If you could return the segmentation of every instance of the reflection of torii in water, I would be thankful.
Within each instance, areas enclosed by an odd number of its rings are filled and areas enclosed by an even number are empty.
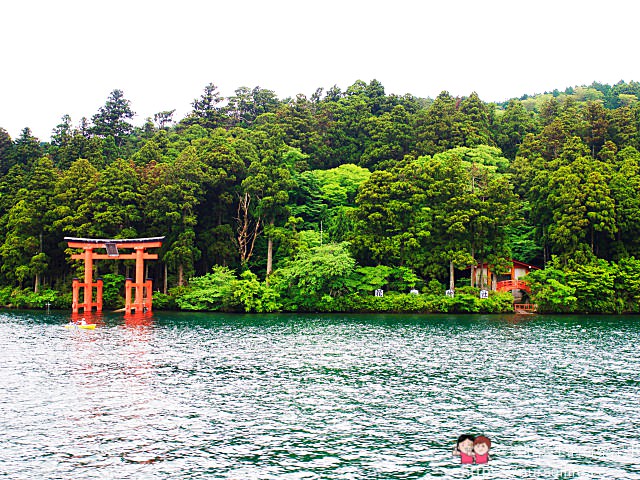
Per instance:
[[[99,259],[121,260],[136,259],[136,275],[135,282],[128,277],[125,282],[125,313],[137,313],[150,312],[152,308],[152,281],[144,278],[144,260],[157,260],[159,255],[147,253],[146,248],[160,248],[165,237],[140,238],[136,239],[95,239],[64,237],[70,248],[81,248],[85,252],[71,255],[72,259],[85,261],[85,277],[83,283],[75,277],[73,281],[73,290],[72,313],[78,313],[81,309],[85,312],[91,312],[95,306],[97,312],[102,311],[102,292],[103,284],[101,278],[93,283],[93,261]],[[134,249],[134,253],[121,254],[118,249]],[[81,288],[84,289],[83,303],[79,303],[79,293]],[[105,249],[107,253],[95,253],[94,249]],[[134,303],[131,302],[132,289],[135,289]],[[96,301],[93,300],[93,287],[96,287]]]

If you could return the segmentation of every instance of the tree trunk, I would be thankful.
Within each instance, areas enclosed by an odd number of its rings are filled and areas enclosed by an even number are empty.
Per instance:
[[[34,293],[38,294],[40,282],[40,277],[39,273],[35,273],[34,288]],[[41,253],[43,250],[43,234],[41,233],[40,232],[39,237],[40,248],[38,253]]]
[[[471,267],[471,273],[470,286],[473,287],[475,286],[476,278],[476,271],[477,263],[475,263],[475,252],[472,248],[471,255],[474,260],[474,264]]]
[[[267,253],[267,260],[266,275],[268,276],[272,273],[273,251],[273,238],[271,235],[268,238]],[[274,223],[274,222],[273,218],[270,222],[270,226],[273,227]]]
[[[250,218],[249,209],[251,198],[246,192],[243,196],[239,196],[238,208],[236,221],[237,223],[237,239],[241,265],[245,268],[252,254],[255,244],[256,239],[260,233],[260,228],[261,222],[259,218],[254,221]]]
[[[455,287],[455,280],[454,265],[453,260],[450,260],[449,271],[450,275],[449,284],[449,289],[454,291]]]
[[[542,228],[543,234],[543,261],[543,265],[546,266],[548,258],[547,241],[545,227],[543,224]]]
[[[184,269],[182,264],[181,263],[178,267],[178,286],[182,286],[184,285],[183,280],[183,273]]]
[[[164,265],[164,280],[163,291],[165,295],[167,294],[168,290],[168,267],[166,262]]]

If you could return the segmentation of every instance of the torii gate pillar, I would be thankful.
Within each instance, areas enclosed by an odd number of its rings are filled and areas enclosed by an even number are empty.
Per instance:
[[[77,314],[81,310],[85,312],[91,312],[95,306],[97,312],[102,312],[103,283],[101,278],[93,283],[93,260],[98,259],[134,259],[136,263],[136,275],[135,282],[131,279],[125,279],[125,312],[130,313],[143,313],[152,311],[152,281],[144,278],[144,260],[157,259],[158,254],[150,254],[146,252],[146,248],[159,248],[162,244],[163,237],[135,239],[91,239],[64,237],[70,248],[81,248],[85,251],[81,254],[72,254],[72,259],[85,260],[85,278],[83,283],[75,277],[72,284],[72,312]],[[134,248],[134,253],[120,254],[118,249],[126,249]],[[106,249],[106,253],[95,253],[93,249]],[[83,289],[83,303],[80,303],[80,289]],[[96,286],[96,297],[94,302],[93,291]],[[132,302],[132,290],[135,290],[134,301]]]

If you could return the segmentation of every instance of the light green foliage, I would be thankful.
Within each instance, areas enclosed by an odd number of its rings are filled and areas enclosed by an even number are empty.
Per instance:
[[[280,310],[281,306],[279,302],[279,294],[267,284],[259,281],[256,275],[249,271],[246,271],[241,274],[241,278],[233,282],[233,298],[245,312],[264,313],[272,312]]]
[[[458,147],[436,155],[441,158],[449,158],[456,156],[461,160],[464,167],[470,170],[479,166],[487,167],[489,171],[494,172],[505,173],[508,169],[510,163],[508,159],[502,156],[502,153],[499,148],[485,145],[480,145],[473,148],[467,147]]]
[[[533,271],[523,278],[529,285],[532,291],[532,301],[537,304],[539,312],[557,312],[568,313],[576,311],[577,304],[576,289],[566,284],[566,274],[560,269],[551,265],[547,265],[546,269]]]
[[[355,271],[357,280],[354,283],[354,289],[363,294],[372,294],[377,289],[385,287],[388,283],[388,279],[391,275],[394,269],[391,267],[381,265],[373,267],[366,266],[364,267],[358,267]]]
[[[616,307],[614,285],[615,274],[612,267],[605,260],[600,260],[590,264],[570,264],[569,269],[566,274],[566,285],[575,292],[577,310],[583,313],[604,313],[616,311]]]
[[[432,279],[427,283],[426,293],[430,295],[443,295],[446,291],[446,289],[444,285],[437,280],[436,279]]]
[[[255,274],[249,271],[243,272],[239,279],[230,268],[222,266],[214,266],[211,272],[199,277],[191,277],[188,287],[179,288],[175,300],[178,307],[183,310],[204,311],[243,311],[249,313],[265,313],[280,310],[279,296],[277,292],[264,282],[260,282]]]
[[[62,302],[59,292],[52,289],[45,289],[35,293],[32,289],[24,289],[5,287],[0,292],[0,304],[4,306],[10,306],[14,308],[45,309],[49,304],[49,308],[67,308],[67,304]]]
[[[304,223],[301,228],[323,232],[323,242],[333,241],[337,242],[344,241],[353,229],[353,223],[348,213],[352,209],[358,189],[372,174],[367,169],[351,164],[346,164],[330,170],[313,170],[303,172],[295,176],[297,187],[289,193],[292,204],[291,213],[303,219]]]
[[[570,261],[564,266],[557,256],[544,269],[531,272],[525,278],[532,290],[532,300],[538,304],[539,311],[544,312],[613,313],[640,312],[640,264],[634,257],[626,258],[617,264],[598,259],[585,262]]]
[[[403,266],[394,268],[389,284],[389,288],[401,292],[406,292],[419,286],[423,283],[422,281],[411,268]]]
[[[577,86],[574,90],[572,95],[576,100],[589,102],[592,101],[600,101],[604,99],[604,94],[600,91],[596,90],[595,88],[582,86]]]
[[[345,164],[329,170],[316,170],[312,173],[320,181],[320,189],[324,192],[328,192],[336,190],[339,191],[346,196],[344,203],[334,203],[333,206],[352,204],[354,203],[358,188],[372,175],[368,169],[351,164]]]
[[[236,277],[233,271],[227,267],[219,266],[214,266],[211,272],[199,277],[194,277],[189,280],[189,285],[176,299],[176,303],[182,310],[215,311],[227,311],[231,310],[235,302],[233,288]]]
[[[335,299],[330,303],[323,305],[323,311],[332,312],[338,312],[345,311],[349,312],[422,313],[508,313],[513,312],[513,298],[510,293],[502,293],[492,292],[488,299],[480,299],[476,289],[471,289],[467,292],[461,292],[453,298],[445,296],[443,291],[436,294],[412,294],[408,293],[388,292],[382,297],[377,297],[373,295],[354,295],[346,296]]]
[[[337,297],[346,293],[350,284],[349,280],[353,273],[355,266],[355,261],[349,252],[347,243],[328,244],[313,248],[308,251],[303,251],[286,266],[276,270],[271,278],[274,287],[283,299],[287,298],[291,303],[288,307],[297,306],[304,308],[310,308],[323,296]]]
[[[614,289],[616,297],[620,299],[623,310],[629,312],[640,312],[640,261],[633,257],[629,257],[620,260],[614,270],[616,274],[614,281]]]

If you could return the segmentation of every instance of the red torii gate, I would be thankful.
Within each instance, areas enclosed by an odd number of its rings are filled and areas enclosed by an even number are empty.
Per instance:
[[[136,259],[136,272],[135,283],[128,277],[125,282],[125,313],[132,313],[150,312],[152,308],[152,281],[144,278],[144,260],[157,260],[159,255],[147,253],[146,248],[160,248],[165,237],[142,238],[134,239],[94,239],[66,237],[64,239],[70,248],[82,248],[85,252],[71,255],[72,260],[85,260],[85,274],[84,283],[75,277],[72,286],[72,313],[78,313],[81,309],[85,312],[91,312],[95,306],[97,312],[102,312],[102,294],[103,284],[101,279],[93,280],[93,261],[105,259],[112,260],[119,260]],[[118,249],[134,249],[134,253],[121,254]],[[83,303],[79,303],[80,289],[84,290]],[[95,253],[94,249],[105,249],[107,253]],[[96,286],[96,302],[93,301],[93,290]],[[133,288],[135,291],[134,303],[131,302]]]

